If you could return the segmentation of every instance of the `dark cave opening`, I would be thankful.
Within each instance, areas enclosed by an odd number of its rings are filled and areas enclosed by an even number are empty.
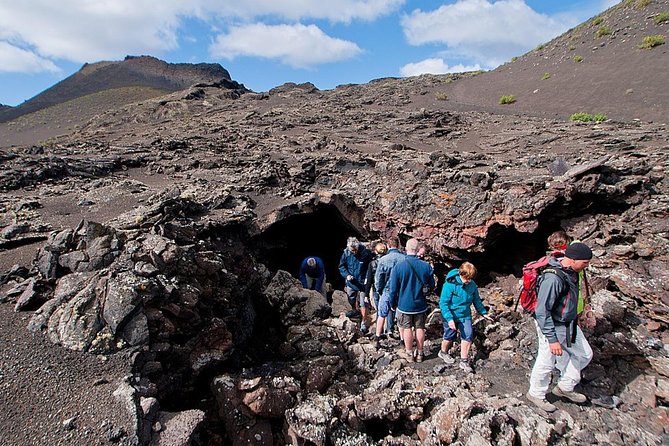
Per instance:
[[[496,224],[490,226],[481,252],[474,252],[462,251],[454,253],[458,258],[440,259],[435,263],[435,271],[441,283],[448,269],[444,263],[452,264],[455,269],[466,260],[473,263],[479,271],[477,282],[478,286],[484,286],[494,280],[493,274],[507,275],[512,274],[517,277],[521,277],[523,265],[539,258],[546,254],[548,249],[547,238],[552,232],[565,229],[565,221],[599,214],[608,215],[619,215],[629,209],[630,205],[624,201],[624,197],[603,197],[591,194],[577,194],[568,202],[559,200],[545,208],[538,217],[538,228],[532,232],[520,232],[515,227]]]
[[[326,204],[317,206],[314,212],[292,215],[274,224],[260,234],[251,239],[251,246],[256,252],[257,256],[273,273],[280,269],[285,270],[297,278],[301,263],[306,256],[317,256],[323,260],[326,271],[326,281],[332,284],[334,289],[343,289],[344,283],[338,269],[339,260],[346,245],[347,237],[354,236],[360,238],[361,234],[339,211],[335,206]]]

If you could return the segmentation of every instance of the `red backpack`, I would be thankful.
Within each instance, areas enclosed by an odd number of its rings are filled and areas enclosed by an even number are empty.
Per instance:
[[[545,256],[535,261],[527,263],[523,268],[523,281],[522,286],[513,311],[516,311],[519,303],[527,313],[534,313],[537,305],[538,278],[545,272],[548,272],[560,275],[557,270],[551,268],[547,268],[550,260],[564,254],[560,252],[556,252]]]

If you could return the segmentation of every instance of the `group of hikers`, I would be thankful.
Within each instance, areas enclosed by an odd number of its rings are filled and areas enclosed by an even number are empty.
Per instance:
[[[376,309],[376,323],[371,327],[376,348],[380,348],[380,340],[389,337],[400,340],[404,344],[399,355],[408,362],[422,362],[424,358],[425,329],[428,309],[427,297],[436,287],[433,266],[423,258],[427,249],[414,238],[407,240],[404,254],[396,238],[376,243],[372,251],[354,237],[349,237],[339,262],[339,271],[345,282],[345,292],[351,308],[345,315],[350,318],[361,317],[360,330],[364,335],[369,332],[368,313],[372,306]],[[585,271],[592,257],[592,251],[583,243],[571,240],[564,231],[557,231],[548,238],[550,250],[531,290],[535,299],[530,307],[523,305],[533,315],[538,337],[538,351],[531,375],[527,399],[545,412],[553,412],[557,408],[546,399],[553,369],[559,369],[560,378],[551,391],[555,396],[579,403],[586,402],[586,396],[573,390],[581,379],[581,370],[586,367],[592,358],[592,351],[579,325],[579,316],[590,309],[583,303],[587,298],[588,289]],[[469,357],[474,331],[471,306],[485,319],[493,320],[482,301],[475,280],[477,269],[471,262],[465,262],[446,273],[439,298],[439,306],[443,319],[443,334],[438,358],[451,365],[456,362],[449,352],[458,333],[460,337],[459,368],[469,373],[473,372]],[[303,260],[299,273],[303,287],[325,293],[325,264],[319,257],[311,256]]]

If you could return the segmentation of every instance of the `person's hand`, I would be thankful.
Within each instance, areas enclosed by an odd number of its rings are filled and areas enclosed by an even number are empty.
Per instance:
[[[454,321],[455,320],[449,320],[448,323],[449,328],[453,330],[456,330],[456,325]]]
[[[346,280],[350,282],[351,281],[355,278],[353,276],[349,274],[348,276],[347,274]]]
[[[483,315],[483,318],[491,322],[495,321],[494,320],[494,319],[491,315],[485,314],[487,315]]]
[[[549,344],[549,347],[552,354],[556,356],[561,356],[563,352],[561,345],[559,342],[554,342]]]

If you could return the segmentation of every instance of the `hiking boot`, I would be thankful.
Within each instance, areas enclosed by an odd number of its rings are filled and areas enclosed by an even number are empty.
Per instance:
[[[417,351],[416,354],[415,358],[415,362],[419,363],[423,362],[424,358],[424,352],[420,351]]]
[[[358,317],[360,316],[360,312],[357,310],[350,310],[345,313],[346,317],[351,318]]]
[[[448,353],[444,351],[440,350],[438,354],[438,357],[443,360],[446,364],[453,364],[455,361],[455,359]]]
[[[404,359],[408,362],[410,363],[414,362],[414,360],[413,351],[410,351],[402,350],[399,354],[400,357]]]
[[[538,408],[546,412],[553,412],[557,410],[556,406],[549,402],[544,398],[539,398],[532,396],[528,393],[526,395],[527,400],[534,404]]]
[[[461,360],[458,367],[467,373],[471,373],[474,371],[467,360]]]
[[[380,337],[375,335],[373,338],[374,347],[377,351],[378,350],[381,348],[380,341],[381,338]]]
[[[588,400],[586,396],[580,393],[573,391],[565,391],[560,388],[557,384],[552,390],[553,395],[558,397],[565,398],[575,403],[584,403]]]
[[[368,332],[368,328],[365,322],[361,322],[360,326],[360,330],[362,334],[367,334]]]

